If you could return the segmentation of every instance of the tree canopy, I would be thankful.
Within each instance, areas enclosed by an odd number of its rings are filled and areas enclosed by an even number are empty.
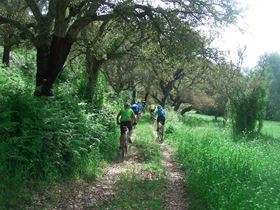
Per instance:
[[[58,75],[62,70],[74,43],[78,40],[82,30],[92,23],[92,31],[97,27],[102,26],[101,30],[110,30],[114,33],[114,29],[106,26],[121,19],[124,24],[128,24],[138,28],[142,23],[150,24],[149,33],[155,37],[150,39],[165,46],[166,51],[170,52],[175,49],[178,49],[174,52],[183,52],[182,55],[191,54],[195,53],[192,46],[194,43],[196,28],[200,26],[217,27],[234,23],[239,13],[239,11],[234,0],[190,1],[178,1],[171,0],[159,1],[157,5],[148,1],[109,1],[101,0],[97,1],[87,0],[80,1],[70,0],[48,0],[44,1],[26,0],[22,2],[20,10],[25,11],[24,18],[17,19],[4,13],[0,16],[0,24],[8,25],[12,28],[19,30],[33,44],[37,51],[36,90],[34,95],[52,95],[51,89]],[[18,2],[15,0],[8,1],[2,0],[3,3],[8,2],[13,5]],[[98,42],[96,38],[93,42]]]

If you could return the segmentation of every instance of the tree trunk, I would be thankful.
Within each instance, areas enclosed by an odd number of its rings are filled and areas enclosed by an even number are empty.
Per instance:
[[[36,89],[34,93],[35,96],[39,96],[43,95],[41,91],[43,84],[46,82],[48,66],[49,62],[49,47],[47,44],[43,44],[45,45],[36,46],[37,52],[36,62],[37,62],[36,82]]]
[[[93,102],[93,99],[97,85],[99,70],[103,62],[102,60],[99,60],[95,57],[91,55],[90,51],[87,51],[86,58],[86,69],[88,76],[88,78],[85,90],[85,94],[84,96],[87,101],[91,103]]]
[[[136,102],[137,92],[136,87],[134,87],[132,93],[132,103],[131,101],[132,104]]]
[[[88,101],[90,103],[94,102],[93,101],[94,94],[96,89],[98,76],[99,70],[98,70],[99,68],[94,67],[91,69],[92,73],[93,74],[88,74],[88,76],[85,90],[84,99]]]
[[[182,103],[181,97],[180,96],[176,96],[173,102],[172,106],[174,107],[174,111],[178,111]]]
[[[188,107],[183,109],[181,112],[181,115],[183,115],[187,112],[191,111],[193,107],[192,105]]]
[[[174,107],[174,111],[178,111],[182,103],[181,101],[178,101]]]
[[[148,98],[150,93],[149,90],[148,90],[145,95],[144,99],[147,104]]]
[[[9,45],[4,45],[4,49],[3,53],[2,62],[4,65],[8,67],[9,66],[10,58],[11,46]]]
[[[165,105],[167,101],[168,95],[164,95],[162,99],[161,100],[160,105],[163,107],[165,107]]]
[[[169,96],[169,93],[171,92],[167,91],[165,90],[167,89],[161,89],[163,90],[162,93],[163,91],[163,96],[160,101],[160,105],[163,107],[165,107],[165,105]]]
[[[67,37],[66,38],[60,37],[53,35],[51,46],[46,45],[42,45],[37,47],[37,63],[36,86],[36,90],[34,94],[38,96],[51,96],[52,94],[51,90],[54,83],[57,78],[58,74],[62,71],[63,67],[70,52],[71,47],[73,43],[69,41]]]

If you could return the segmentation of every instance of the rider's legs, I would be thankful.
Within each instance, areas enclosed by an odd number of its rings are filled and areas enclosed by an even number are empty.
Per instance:
[[[125,131],[123,128],[124,131],[122,131],[122,127],[126,126],[128,129],[128,142],[131,143],[132,143],[131,139],[132,131],[132,122],[130,121],[124,121],[126,122],[121,122],[120,129],[121,127],[121,132],[125,132]]]
[[[121,134],[120,139],[120,145],[122,140],[122,135],[125,134],[126,130],[127,127],[128,131],[128,142],[132,143],[131,142],[132,129],[132,125],[131,121],[124,121],[126,122],[121,122],[120,125]]]
[[[164,126],[165,122],[165,117],[158,117],[157,120],[157,131],[159,131],[159,124],[161,121],[162,126]]]

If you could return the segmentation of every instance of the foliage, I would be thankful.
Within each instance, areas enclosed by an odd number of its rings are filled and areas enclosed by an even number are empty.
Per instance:
[[[266,101],[266,93],[264,85],[261,81],[261,76],[256,73],[246,79],[250,80],[245,83],[241,81],[241,82],[237,83],[238,87],[232,93],[231,102],[230,100],[231,106],[231,115],[233,123],[233,130],[235,134],[248,134],[256,131],[259,133],[262,127],[262,123],[264,116],[265,107]]]
[[[105,77],[101,72],[98,76],[97,85],[97,87],[94,94],[93,105],[96,109],[101,110],[103,108],[105,100],[105,93],[108,86],[106,82]]]
[[[280,147],[279,140],[279,123],[264,122],[265,131],[271,130],[271,125],[275,126],[275,133],[278,133],[277,138],[274,139],[270,136],[261,135],[248,141],[247,137],[242,139],[236,143],[232,137],[230,129],[223,127],[221,123],[214,122],[211,117],[192,115],[188,115],[187,119],[183,118],[184,123],[173,119],[170,123],[176,127],[175,133],[168,136],[168,142],[174,145],[177,149],[177,157],[188,176],[186,185],[191,196],[191,209],[278,209],[280,194],[280,190],[275,186],[279,186],[279,162],[280,158],[279,153]]]
[[[271,120],[275,120],[279,121],[280,119],[280,55],[276,53],[270,53],[272,54],[267,54],[262,56],[259,61],[258,68],[264,73],[266,81],[266,87],[268,91],[267,102],[266,114],[266,118]]]
[[[31,94],[32,88],[22,75],[17,72],[1,69],[0,74],[0,86],[1,110],[0,117],[1,121],[0,130],[0,160],[1,164],[0,171],[1,182],[0,191],[0,205],[2,209],[13,209],[27,199],[20,198],[28,183],[30,189],[39,182],[48,182],[57,181],[63,177],[75,177],[79,176],[87,178],[94,177],[101,159],[112,157],[117,149],[118,143],[115,133],[115,127],[111,112],[107,110],[95,111],[84,103],[81,103],[76,97],[71,94],[73,87],[66,83],[63,84],[58,91],[58,96],[54,98],[34,98]]]

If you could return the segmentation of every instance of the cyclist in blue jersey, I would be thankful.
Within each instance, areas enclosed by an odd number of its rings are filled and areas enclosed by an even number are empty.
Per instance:
[[[139,120],[139,115],[140,111],[139,107],[137,103],[134,103],[131,107],[131,108],[134,112],[135,116],[135,120],[134,120],[133,124],[136,125],[138,120]]]
[[[138,115],[139,111],[140,111],[139,107],[137,103],[134,103],[131,107],[132,110],[134,111],[135,115]]]
[[[159,124],[160,123],[161,123],[163,127],[165,123],[165,115],[166,115],[165,111],[161,105],[158,105],[157,108],[156,112],[157,118],[157,130],[158,132]]]
[[[139,108],[138,119],[139,120],[140,119],[142,115],[143,107],[142,103],[139,101],[138,100],[137,104]]]

